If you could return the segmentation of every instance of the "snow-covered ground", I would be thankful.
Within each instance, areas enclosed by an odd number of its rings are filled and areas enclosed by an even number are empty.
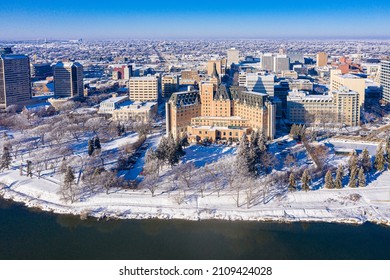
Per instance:
[[[52,211],[56,213],[69,213],[77,215],[87,215],[95,217],[104,217],[124,219],[147,219],[151,218],[168,219],[186,219],[190,220],[211,219],[236,220],[271,221],[289,222],[298,221],[310,221],[356,223],[371,222],[390,225],[390,170],[371,177],[366,188],[320,189],[306,192],[302,191],[280,193],[273,195],[269,192],[265,200],[260,197],[248,207],[244,200],[244,191],[242,192],[239,207],[237,207],[234,192],[224,189],[219,194],[211,188],[207,188],[203,198],[198,191],[193,190],[188,192],[185,199],[179,203],[181,194],[179,190],[172,190],[172,183],[169,178],[169,167],[161,174],[167,178],[156,191],[154,198],[147,189],[132,190],[116,189],[107,194],[103,192],[73,203],[65,203],[58,194],[60,187],[57,180],[44,175],[41,179],[19,176],[19,169],[15,166],[11,169],[0,173],[0,195],[7,199],[22,202],[29,207],[34,207],[47,211]],[[194,145],[186,149],[186,155],[182,161],[187,162],[194,162],[196,167],[201,167],[233,155],[236,149],[230,147],[213,145],[208,147]],[[103,144],[103,149],[112,150],[119,146],[124,139],[115,142]],[[158,136],[147,139],[153,148],[158,141]],[[140,158],[140,162],[135,165],[135,173],[130,176],[138,176],[138,168],[144,164]]]

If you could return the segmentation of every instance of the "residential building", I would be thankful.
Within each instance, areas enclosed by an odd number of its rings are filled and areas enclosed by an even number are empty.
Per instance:
[[[159,94],[158,89],[158,77],[154,76],[146,76],[144,77],[131,77],[128,82],[129,94],[131,102],[132,101],[158,101]]]
[[[0,108],[5,108],[11,105],[23,105],[31,99],[31,91],[30,68],[29,58],[25,55],[7,54],[0,54]]]
[[[84,95],[83,74],[83,67],[80,63],[76,62],[58,62],[54,67],[54,92],[56,97],[64,98],[82,96]]]
[[[346,87],[353,91],[357,92],[359,96],[359,105],[361,108],[364,106],[365,98],[366,83],[365,79],[357,75],[351,74],[341,74],[341,71],[338,69],[333,69],[331,70],[330,81],[330,91],[339,90],[341,86],[342,87]]]
[[[287,116],[290,123],[301,124],[315,124],[332,125],[336,124],[341,125],[355,126],[359,125],[360,109],[358,103],[358,93],[354,91],[350,91],[347,87],[343,87],[339,90],[330,92],[329,94],[323,95],[311,95],[306,92],[295,90],[288,93],[287,100]]]
[[[177,91],[179,86],[179,77],[175,75],[165,75],[167,76],[163,76],[161,80],[162,94],[163,97],[170,97],[170,96],[172,93]]]
[[[382,90],[382,99],[386,102],[390,103],[390,61],[381,61],[380,76],[380,83]]]

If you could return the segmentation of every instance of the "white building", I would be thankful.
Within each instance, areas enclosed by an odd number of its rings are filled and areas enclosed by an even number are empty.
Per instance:
[[[241,86],[245,86],[249,92],[250,91],[257,92],[266,94],[270,96],[274,96],[274,86],[275,76],[273,75],[263,75],[260,73],[240,73],[239,80],[239,85]]]
[[[232,48],[227,51],[227,64],[229,68],[231,64],[238,64],[239,62],[239,50],[235,49],[236,48]]]
[[[283,71],[288,71],[290,67],[290,60],[288,56],[286,55],[278,55],[274,57],[274,62],[273,66],[274,66],[273,70],[275,73],[279,73]]]
[[[119,109],[120,105],[121,105],[126,102],[129,101],[128,96],[122,96],[116,97],[118,96],[113,96],[113,97],[108,99],[101,102],[99,108],[99,114],[113,114],[114,110]]]
[[[157,102],[143,102],[137,101],[129,105],[121,106],[113,111],[112,116],[113,120],[120,121],[127,121],[132,120],[140,122],[148,122],[153,120],[157,113],[158,107]]]

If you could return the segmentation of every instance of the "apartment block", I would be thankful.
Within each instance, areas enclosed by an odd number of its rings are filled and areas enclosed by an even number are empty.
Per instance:
[[[154,76],[147,76],[145,77],[131,77],[128,82],[129,93],[129,97],[131,101],[158,101],[158,77]]]

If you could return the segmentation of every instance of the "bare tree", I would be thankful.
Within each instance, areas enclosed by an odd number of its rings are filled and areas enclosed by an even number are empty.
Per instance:
[[[176,169],[179,183],[181,184],[183,188],[184,194],[186,189],[190,189],[194,182],[195,166],[193,162],[188,162],[183,164],[179,165],[174,169]]]

